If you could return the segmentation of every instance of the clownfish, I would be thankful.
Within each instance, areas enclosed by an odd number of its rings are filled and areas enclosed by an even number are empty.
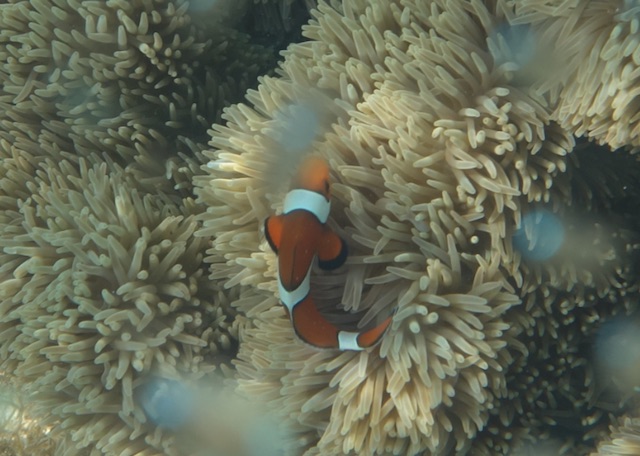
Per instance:
[[[264,231],[267,242],[278,257],[278,285],[281,302],[285,307],[297,336],[303,341],[318,348],[349,350],[361,350],[377,345],[391,322],[392,316],[373,328],[360,332],[343,331],[327,320],[318,310],[310,293],[310,278],[313,261],[317,257],[320,268],[326,270],[336,269],[345,263],[348,253],[346,243],[326,225],[330,210],[330,196],[329,167],[324,160],[312,156],[304,160],[294,178],[292,188],[286,195],[282,214],[269,217],[264,221]]]

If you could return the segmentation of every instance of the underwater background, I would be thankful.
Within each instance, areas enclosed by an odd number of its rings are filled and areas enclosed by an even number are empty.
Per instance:
[[[337,455],[640,455],[640,335],[638,257],[640,242],[640,1],[629,0],[3,0],[0,9],[0,455],[201,455],[214,456]],[[319,349],[301,341],[280,301],[278,260],[262,230],[266,217],[283,212],[285,198],[304,156],[319,156],[330,166],[331,208],[327,225],[349,247],[345,264],[331,272],[312,266],[309,292],[323,317],[344,331],[363,331],[393,316],[379,344],[362,351]]]

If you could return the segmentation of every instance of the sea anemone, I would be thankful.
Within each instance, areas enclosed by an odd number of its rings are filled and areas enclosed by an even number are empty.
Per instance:
[[[608,168],[594,185],[581,171],[589,157],[575,148],[575,138],[551,117],[556,105],[534,88],[545,81],[526,82],[519,74],[524,63],[502,45],[516,13],[501,2],[352,2],[322,4],[304,33],[311,41],[288,48],[279,79],[264,78],[258,90],[247,93],[251,107],[240,103],[225,111],[226,126],[214,126],[207,175],[195,178],[200,201],[208,207],[201,235],[219,234],[208,252],[212,278],[226,280],[226,287],[246,286],[234,307],[250,316],[252,322],[242,341],[237,365],[242,392],[262,398],[286,415],[308,453],[443,454],[465,450],[495,415],[507,427],[517,411],[529,407],[532,425],[543,407],[537,386],[531,395],[516,393],[518,377],[537,356],[537,342],[546,356],[555,340],[558,344],[557,358],[574,367],[585,362],[570,342],[579,333],[581,343],[590,335],[591,307],[606,295],[615,301],[634,291],[630,252],[635,248],[634,223],[614,228],[602,222],[612,211],[588,214],[611,194]],[[273,169],[296,169],[287,137],[290,110],[302,106],[315,108],[315,118],[324,118],[294,150],[299,156],[312,151],[328,160],[333,170],[331,225],[347,240],[351,254],[345,268],[331,275],[315,274],[312,287],[324,311],[337,305],[361,313],[363,326],[378,321],[397,307],[393,325],[378,349],[363,353],[316,352],[296,341],[287,318],[277,303],[275,260],[258,230],[264,217],[280,210],[287,178],[273,178]],[[565,230],[565,238],[542,261],[513,241],[520,229],[531,250],[541,241],[535,214],[548,213],[555,227]],[[316,90],[335,104],[309,104],[308,92]],[[581,241],[598,244],[581,259],[574,252]],[[587,306],[574,323],[563,310]],[[334,316],[341,324],[354,325],[357,319]],[[555,393],[549,393],[548,406],[556,404]]]
[[[590,456],[609,456],[632,455],[640,453],[640,419],[632,415],[620,418],[617,423],[610,427],[610,435],[605,439],[598,443],[596,451],[591,453]]]
[[[227,26],[206,27],[206,14],[192,22],[193,9],[183,0],[112,2],[33,0],[0,4],[0,188],[0,367],[37,399],[34,410],[61,443],[62,453],[180,452],[171,422],[156,413],[175,399],[160,393],[182,390],[213,372],[237,379],[239,392],[279,413],[291,436],[287,444],[294,454],[397,454],[508,453],[531,437],[543,442],[560,429],[573,429],[557,452],[581,451],[576,435],[588,443],[603,436],[608,418],[585,348],[593,343],[599,325],[615,314],[629,315],[637,306],[637,162],[624,151],[610,154],[575,137],[583,134],[610,147],[637,147],[636,7],[627,1],[493,0],[349,0],[320,2],[304,32],[308,42],[289,46],[278,69],[246,93],[246,102],[230,106],[271,63],[273,54]],[[395,312],[390,330],[377,348],[359,353],[315,350],[297,340],[277,296],[276,259],[259,230],[266,216],[280,212],[288,181],[301,157],[312,152],[331,165],[332,210],[328,224],[349,244],[347,265],[329,274],[314,270],[311,289],[322,313],[349,330],[371,325]],[[264,3],[283,21],[277,7],[303,4],[283,0]],[[203,152],[206,128],[213,122],[208,150]],[[562,71],[547,71],[563,60]]]
[[[40,1],[13,1],[0,5],[0,79],[2,87],[0,122],[0,136],[11,144],[36,156],[57,157],[62,151],[70,161],[75,156],[102,155],[124,167],[152,192],[156,187],[170,193],[176,184],[184,190],[192,175],[185,177],[177,170],[194,159],[206,137],[206,128],[219,117],[224,106],[239,99],[248,87],[254,84],[257,75],[268,71],[274,59],[270,50],[248,43],[248,37],[229,27],[204,28],[193,26],[186,1],[121,1],[97,3],[91,1],[67,2],[44,0]]]
[[[154,374],[194,380],[215,370],[219,363],[233,356],[237,335],[232,312],[224,297],[206,277],[201,253],[207,241],[193,236],[199,224],[169,197],[159,193],[142,195],[124,176],[109,170],[106,164],[90,165],[81,159],[79,171],[69,162],[48,162],[35,171],[36,177],[27,185],[32,195],[17,204],[21,223],[4,225],[1,238],[3,264],[13,264],[11,278],[6,270],[2,282],[3,310],[1,319],[3,360],[0,367],[37,392],[37,407],[45,423],[73,432],[73,440],[78,448],[94,446],[104,452],[121,454],[150,445],[160,448],[171,446],[167,439],[147,425],[148,417],[135,398],[139,390]]]
[[[638,89],[640,81],[640,40],[637,32],[640,22],[640,5],[635,0],[599,0],[591,1],[525,0],[505,2],[515,8],[516,22],[529,24],[551,52],[544,53],[547,62],[562,62],[561,66],[548,64],[545,68],[563,68],[562,77],[545,78],[546,86],[556,107],[553,116],[564,128],[577,136],[586,136],[613,149],[624,147],[640,147],[640,93]]]

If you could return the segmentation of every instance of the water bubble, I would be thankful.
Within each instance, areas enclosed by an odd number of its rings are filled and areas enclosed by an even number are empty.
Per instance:
[[[189,423],[184,429],[185,433],[184,438],[180,440],[181,453],[197,456],[207,455],[279,456],[287,453],[288,444],[291,440],[289,429],[282,424],[282,418],[271,411],[259,400],[248,400],[240,397],[230,389],[219,385],[213,384],[197,390],[198,401],[194,405],[194,413]]]
[[[283,109],[276,115],[274,119],[277,123],[274,133],[274,137],[279,143],[282,150],[287,154],[300,154],[306,151],[310,146],[319,131],[319,116],[311,106],[304,104],[292,104]]]
[[[568,69],[564,63],[568,57],[565,51],[556,48],[555,43],[543,35],[537,34],[531,26],[520,24],[511,24],[504,22],[497,25],[489,34],[486,42],[488,50],[492,57],[496,66],[507,72],[504,75],[511,84],[520,85],[556,84],[568,77]]]
[[[220,3],[220,0],[189,0],[189,7],[188,9],[190,13],[197,12],[207,11],[215,6]]]
[[[190,417],[193,407],[193,398],[190,390],[182,383],[176,380],[155,377],[145,385],[140,397],[141,406],[150,421],[160,427],[174,429],[181,427]]]
[[[515,63],[520,69],[532,61],[536,54],[536,41],[535,36],[531,29],[528,25],[513,25],[506,23],[501,23],[490,33],[487,39],[487,43],[489,50],[497,65],[499,65],[509,62]]]
[[[535,442],[522,444],[517,446],[508,453],[508,456],[556,456],[562,454],[568,454],[563,451],[563,445],[556,439],[550,439],[548,440],[539,440]]]
[[[612,382],[621,393],[626,394],[632,393],[640,388],[640,318],[636,317],[617,317],[603,324],[596,335],[595,344],[595,359],[599,377],[608,383]]]
[[[273,417],[263,416],[253,420],[248,427],[244,434],[245,445],[249,456],[277,456],[282,455],[284,450],[283,443],[285,440],[285,435],[282,429],[278,424]]]
[[[637,0],[624,0],[618,9],[615,17],[617,21],[627,22],[631,22],[638,19],[640,16],[640,2]]]
[[[555,255],[562,245],[564,241],[565,233],[563,225],[556,215],[546,210],[541,209],[525,214],[522,218],[522,226],[513,234],[513,245],[522,255],[526,259],[537,261],[543,261],[548,259]]]
[[[188,12],[192,15],[193,20],[204,25],[205,23],[210,26],[217,24],[231,27],[243,19],[249,6],[249,0],[189,0]]]
[[[269,127],[264,130],[266,135],[273,141],[273,149],[269,154],[278,159],[271,163],[266,171],[266,179],[272,190],[277,190],[285,183],[289,181],[293,173],[298,167],[303,157],[313,151],[313,141],[325,132],[328,126],[329,112],[327,106],[327,97],[315,93],[307,96],[305,100],[292,103],[282,107],[275,115],[273,120],[269,123]]]

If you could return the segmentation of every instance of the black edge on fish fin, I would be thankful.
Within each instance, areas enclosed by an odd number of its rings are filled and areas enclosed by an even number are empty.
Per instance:
[[[264,224],[264,231],[265,237],[270,247],[274,252],[274,253],[278,254],[278,246],[277,246],[275,241],[270,233],[269,226],[269,221],[272,220],[272,221],[273,223],[277,223],[274,219],[273,221],[274,216],[265,219]],[[279,241],[278,239],[278,243],[279,245]]]
[[[348,256],[348,249],[347,245],[344,240],[340,237],[341,244],[341,248],[339,253],[336,257],[331,259],[325,260],[318,259],[318,266],[322,269],[328,271],[333,270],[338,268],[344,264]]]

